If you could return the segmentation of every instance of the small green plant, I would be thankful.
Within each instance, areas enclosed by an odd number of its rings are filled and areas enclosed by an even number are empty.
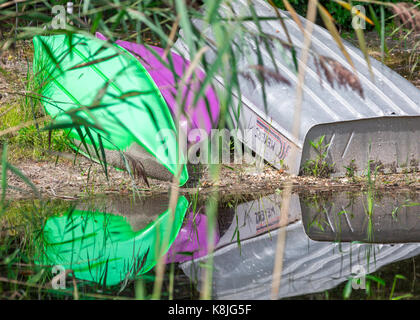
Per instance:
[[[304,175],[313,176],[323,178],[331,177],[330,176],[334,171],[334,164],[331,164],[326,161],[326,156],[327,158],[329,144],[324,145],[325,134],[316,142],[310,141],[311,146],[313,147],[318,154],[316,159],[307,160],[304,165],[302,170]]]
[[[355,163],[355,159],[352,159],[349,164],[348,166],[344,166],[344,167],[346,170],[346,177],[351,178],[355,181],[355,174],[357,170],[357,167]]]
[[[375,188],[376,180],[378,173],[383,173],[383,165],[381,161],[368,160],[367,170],[366,175],[366,183],[369,191],[370,190],[374,190]]]

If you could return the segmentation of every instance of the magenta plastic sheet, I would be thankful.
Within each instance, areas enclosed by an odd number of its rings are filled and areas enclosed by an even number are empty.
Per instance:
[[[193,129],[203,129],[209,134],[212,128],[217,126],[220,110],[220,106],[215,91],[210,87],[206,90],[205,98],[201,98],[194,107],[192,104],[195,92],[200,89],[201,82],[205,77],[205,73],[199,69],[195,69],[195,74],[200,81],[192,81],[191,78],[187,79],[186,84],[183,89],[183,99],[185,99],[185,111],[180,117],[180,123],[182,128],[186,129],[187,134]],[[177,81],[172,71],[163,65],[145,46],[132,42],[117,40],[116,44],[127,50],[135,55],[146,69],[160,90],[168,105],[174,117],[178,112],[176,100],[177,89],[175,85]],[[171,52],[174,69],[177,76],[181,79],[191,62],[172,52]],[[164,54],[164,49],[154,46],[149,46],[161,56]],[[108,40],[105,36],[97,32],[96,37],[103,40]]]

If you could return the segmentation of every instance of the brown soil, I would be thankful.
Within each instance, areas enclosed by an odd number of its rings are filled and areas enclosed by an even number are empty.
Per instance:
[[[170,182],[165,182],[149,179],[150,187],[146,186],[142,179],[132,180],[128,173],[110,168],[108,172],[109,180],[107,180],[103,170],[100,165],[83,158],[77,158],[75,165],[71,160],[63,159],[56,164],[51,161],[34,161],[22,160],[15,164],[34,184],[43,196],[48,197],[68,199],[75,199],[100,194],[130,194],[133,190],[134,184],[142,195],[149,195],[168,192],[171,186]],[[290,176],[269,166],[265,167],[262,171],[256,171],[254,167],[237,166],[231,167],[221,166],[220,181],[210,179],[208,172],[204,172],[197,186],[189,188],[184,187],[179,190],[183,194],[193,194],[199,191],[200,197],[205,197],[217,191],[223,199],[261,195],[270,194],[282,189],[287,183],[291,183],[296,191],[311,189],[312,190],[323,190],[327,189],[360,191],[367,188],[367,182],[366,177],[321,179],[312,177]],[[377,175],[375,183],[376,188],[386,191],[393,190],[412,192],[420,192],[420,172],[413,173],[386,175]],[[25,198],[35,196],[32,190],[17,176],[10,174],[7,179],[8,185],[24,191],[9,189],[7,193],[8,198]]]

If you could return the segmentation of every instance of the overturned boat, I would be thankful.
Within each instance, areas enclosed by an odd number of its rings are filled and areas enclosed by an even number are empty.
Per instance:
[[[258,155],[277,168],[288,168],[291,174],[298,174],[309,160],[319,158],[319,151],[311,145],[321,141],[327,152],[326,161],[334,166],[334,175],[342,175],[346,173],[346,167],[351,167],[355,173],[361,174],[373,162],[384,171],[397,172],[401,170],[418,170],[420,155],[420,91],[408,81],[378,61],[371,59],[372,76],[362,52],[351,44],[343,40],[344,46],[354,65],[361,86],[352,91],[340,85],[340,77],[337,83],[332,83],[320,68],[320,56],[335,65],[339,64],[348,71],[353,69],[345,56],[340,51],[331,35],[322,27],[314,25],[311,48],[313,59],[309,59],[305,74],[299,132],[298,136],[293,136],[294,109],[296,102],[296,87],[298,79],[291,52],[278,45],[270,52],[264,44],[256,46],[254,37],[247,35],[237,41],[249,47],[246,55],[238,53],[236,68],[249,71],[251,65],[263,65],[266,69],[277,70],[286,81],[274,83],[265,83],[264,91],[257,79],[248,76],[239,78],[240,94],[234,96],[236,106],[241,101],[242,108],[239,116],[231,111],[234,126],[238,129],[251,131],[251,134],[241,134],[236,137]],[[264,35],[288,44],[288,38],[278,20],[269,19],[261,20],[259,29],[251,19],[243,20],[246,29],[257,34],[263,31]],[[299,57],[303,42],[303,34],[288,13],[278,10],[282,18]],[[226,10],[230,15],[230,20],[244,16],[253,16],[249,6],[249,1],[239,0],[230,3]],[[257,17],[274,17],[274,9],[264,0],[254,0],[252,4]],[[194,25],[208,36],[210,48],[214,36],[202,20],[193,20]],[[182,53],[188,56],[187,45],[183,41],[181,36],[174,46]],[[230,85],[223,82],[222,77],[216,77],[215,85],[223,90]],[[215,46],[206,55],[207,64],[215,61]],[[308,22],[305,18],[299,17],[303,26]],[[292,152],[296,153],[297,157],[291,157]],[[264,98],[262,91],[267,92]]]

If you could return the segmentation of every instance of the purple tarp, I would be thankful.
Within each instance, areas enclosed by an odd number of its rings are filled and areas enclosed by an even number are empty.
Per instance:
[[[220,108],[216,94],[211,87],[208,88],[205,95],[206,99],[202,98],[197,102],[196,106],[192,106],[194,95],[200,88],[200,82],[191,82],[187,81],[187,85],[183,89],[184,100],[186,97],[185,112],[180,119],[180,126],[186,130],[187,134],[193,129],[203,129],[208,133],[217,125],[219,116]],[[156,84],[166,101],[173,115],[177,115],[177,111],[175,79],[172,71],[165,67],[145,46],[132,42],[117,40],[115,43],[139,57],[139,60],[148,72]],[[190,64],[187,60],[176,54],[171,52],[175,72],[181,79]],[[205,76],[203,71],[195,69],[197,79],[204,80]],[[154,46],[150,46],[158,55],[163,56],[164,49]],[[105,36],[97,32],[96,37],[103,40],[108,40]],[[206,103],[207,98],[208,107]]]

